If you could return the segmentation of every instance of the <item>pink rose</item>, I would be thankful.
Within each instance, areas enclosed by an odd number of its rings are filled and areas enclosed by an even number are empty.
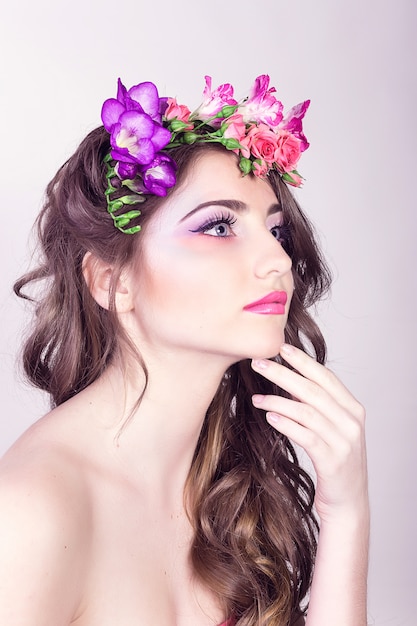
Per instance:
[[[269,75],[262,75],[257,77],[248,98],[239,108],[243,115],[244,121],[248,123],[252,122],[266,124],[271,127],[277,126],[282,120],[282,114],[283,106],[281,102],[277,100],[273,94],[277,90],[273,87],[269,87]]]
[[[167,120],[177,119],[188,124],[191,112],[186,105],[178,104],[175,98],[168,98],[167,101],[168,105],[164,115]],[[193,128],[193,124],[189,124],[185,129],[190,130]]]
[[[268,164],[272,164],[276,162],[280,153],[279,143],[278,145],[279,136],[267,126],[263,124],[256,126],[252,126],[245,138],[242,139],[241,143],[243,147],[242,152],[243,156],[249,158],[251,153],[255,159],[260,159]]]
[[[301,140],[296,137],[288,131],[284,130],[279,130],[277,134],[277,145],[278,147],[275,159],[280,170],[286,172],[292,172],[295,168],[301,154]]]
[[[258,177],[263,178],[268,174],[269,168],[265,162],[263,161],[259,163],[255,161],[253,163],[253,170],[254,174]]]
[[[206,85],[203,94],[204,99],[202,103],[195,113],[195,117],[198,119],[203,120],[213,117],[226,105],[237,105],[237,101],[233,97],[234,92],[232,84],[225,84],[221,85],[216,89],[212,91],[212,80],[210,76],[205,76]]]
[[[287,172],[284,179],[286,183],[291,185],[292,186],[296,187],[300,187],[302,183],[302,177],[296,172],[297,171]]]
[[[227,138],[233,138],[240,142],[244,139],[246,130],[246,126],[243,120],[242,115],[236,113],[231,116],[225,121],[226,128],[223,133],[223,136]]]

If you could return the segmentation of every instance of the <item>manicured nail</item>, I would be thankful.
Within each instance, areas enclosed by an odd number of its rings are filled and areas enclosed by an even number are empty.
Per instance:
[[[256,394],[252,396],[252,401],[254,405],[258,405],[262,404],[263,401],[265,396],[260,394]]]
[[[266,414],[266,418],[268,422],[271,422],[276,423],[279,421],[280,417],[280,415],[272,412],[267,412]]]
[[[280,353],[286,356],[289,356],[294,353],[294,347],[290,345],[285,343],[283,343],[280,349]]]
[[[268,361],[264,359],[254,359],[252,362],[252,366],[256,369],[262,370],[267,368],[268,366]]]

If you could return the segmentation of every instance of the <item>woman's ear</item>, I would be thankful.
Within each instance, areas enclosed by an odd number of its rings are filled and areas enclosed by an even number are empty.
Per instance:
[[[114,279],[114,268],[109,264],[94,256],[91,252],[87,252],[84,257],[82,267],[83,275],[89,290],[92,296],[101,307],[108,310],[110,307],[110,301],[112,282]],[[122,276],[118,276],[114,290],[115,308],[118,313],[125,313],[133,309],[133,305],[132,295],[128,286],[128,281]]]

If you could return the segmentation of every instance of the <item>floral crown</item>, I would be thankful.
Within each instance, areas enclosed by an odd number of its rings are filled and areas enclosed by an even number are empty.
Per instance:
[[[151,82],[143,82],[127,90],[119,78],[117,97],[106,100],[103,105],[101,115],[103,124],[110,136],[111,149],[105,158],[108,186],[106,191],[107,207],[116,227],[124,233],[132,234],[141,230],[139,225],[129,226],[130,222],[141,214],[136,205],[146,200],[147,195],[165,196],[168,189],[176,184],[176,164],[169,154],[169,150],[184,144],[205,143],[218,143],[237,154],[243,175],[253,172],[256,176],[265,177],[270,170],[276,170],[285,182],[296,187],[301,185],[302,179],[296,168],[301,154],[309,145],[303,132],[302,120],[311,101],[305,101],[295,106],[284,117],[282,104],[275,96],[275,87],[269,87],[269,75],[260,75],[255,81],[249,95],[239,102],[234,99],[234,90],[232,84],[224,84],[212,90],[211,77],[206,76],[202,104],[192,113],[187,106],[178,103],[175,98],[159,97],[157,87]]]

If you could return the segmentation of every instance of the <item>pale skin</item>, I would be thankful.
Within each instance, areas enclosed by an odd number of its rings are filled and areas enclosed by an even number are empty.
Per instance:
[[[274,193],[264,180],[241,176],[231,155],[205,155],[193,168],[186,185],[176,191],[150,225],[144,241],[140,268],[134,267],[122,276],[115,296],[119,318],[143,356],[151,375],[143,400],[121,433],[120,429],[144,383],[140,368],[132,361],[124,374],[116,362],[100,379],[33,425],[5,456],[0,465],[0,623],[10,626],[135,626],[155,624],[170,626],[216,626],[226,620],[215,598],[193,578],[188,559],[191,530],[183,505],[183,489],[204,415],[226,368],[240,359],[251,358],[254,370],[296,396],[297,401],[274,396],[253,397],[254,404],[264,409],[267,422],[306,450],[317,472],[316,508],[321,520],[321,534],[306,626],[365,626],[369,511],[368,507],[363,408],[332,373],[299,350],[282,344],[293,286],[290,259],[272,233],[281,216]],[[95,299],[106,307],[111,267],[85,256],[85,278]],[[263,316],[243,311],[243,306],[276,289],[288,291],[285,315]],[[226,199],[242,203],[231,210],[236,220],[224,230],[194,231],[210,213],[223,214],[225,208],[215,202]],[[278,352],[296,371],[267,360]],[[197,205],[212,203],[190,215]]]

